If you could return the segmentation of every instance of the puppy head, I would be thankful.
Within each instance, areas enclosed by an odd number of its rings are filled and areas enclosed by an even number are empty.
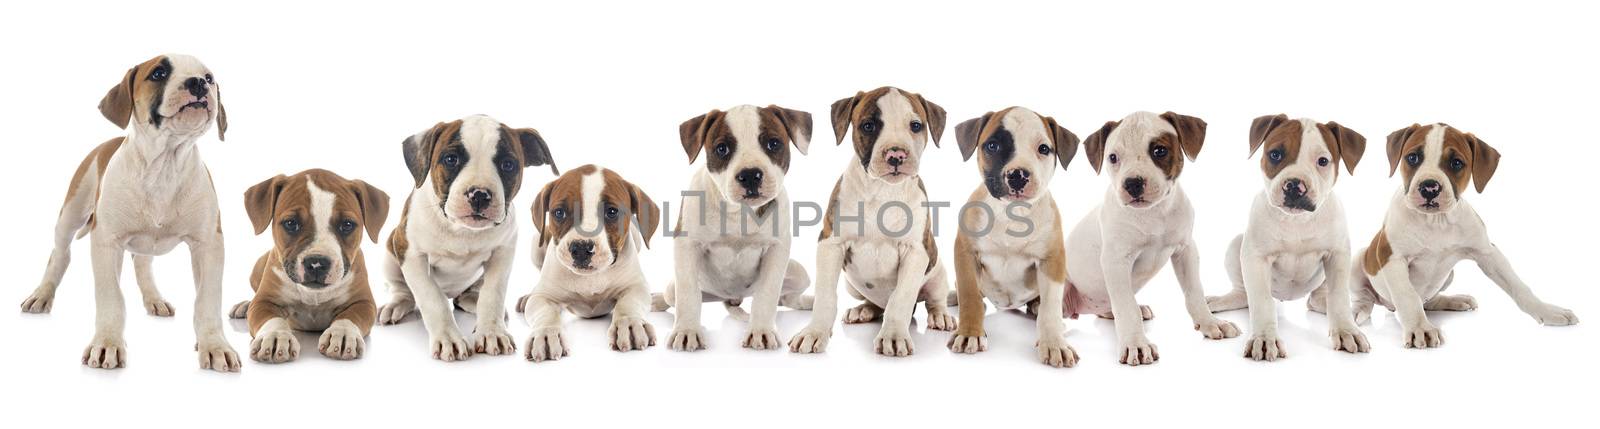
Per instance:
[[[390,198],[384,192],[360,180],[348,180],[327,170],[313,169],[290,176],[279,175],[251,187],[245,193],[245,209],[258,235],[272,226],[276,253],[284,264],[273,268],[301,287],[315,289],[344,284],[351,274],[355,258],[359,253],[363,230],[374,243],[387,217]]]
[[[227,128],[227,117],[220,98],[219,88],[210,70],[196,58],[187,55],[167,54],[150,59],[129,69],[120,81],[108,91],[98,105],[104,117],[120,128],[126,128],[131,124],[137,130],[152,134],[169,134],[193,139],[203,134],[214,121],[217,125],[219,139],[223,139]]]
[[[680,125],[680,138],[691,164],[704,152],[706,169],[711,175],[720,195],[727,201],[757,207],[762,206],[773,200],[782,188],[791,155],[789,148],[790,144],[803,155],[807,152],[813,122],[809,113],[771,105],[764,107],[743,105],[732,108],[725,112],[718,110],[687,120]]]
[[[831,117],[837,144],[841,144],[848,130],[852,136],[856,155],[869,176],[893,184],[917,176],[921,155],[929,139],[937,146],[944,127],[945,110],[917,94],[890,87],[883,87],[839,100],[832,104]]]
[[[550,246],[547,251],[569,271],[582,275],[591,275],[603,272],[615,265],[626,250],[635,226],[646,247],[655,231],[660,217],[659,209],[645,192],[612,171],[591,165],[586,165],[569,171],[544,187],[536,198],[532,210],[534,223],[539,231],[538,247]]]
[[[979,168],[990,197],[1004,200],[1032,202],[1041,194],[1040,190],[1049,184],[1057,165],[1064,170],[1076,152],[1079,142],[1078,137],[1060,125],[1052,117],[1044,117],[1023,107],[1013,107],[991,113],[959,123],[955,129],[958,142],[964,160],[970,160],[974,152],[978,152]]]
[[[1108,122],[1084,140],[1084,149],[1092,167],[1099,173],[1105,165],[1120,196],[1119,202],[1126,207],[1145,208],[1160,202],[1170,194],[1183,167],[1185,159],[1193,160],[1201,149],[1207,124],[1201,119],[1169,112],[1159,115],[1148,112],[1136,112],[1119,121]]]
[[[529,128],[513,129],[486,116],[478,115],[446,123],[440,123],[403,141],[404,159],[414,178],[417,190],[434,193],[445,217],[454,225],[473,230],[481,230],[499,225],[506,220],[509,204],[520,187],[524,167],[548,165],[553,173],[559,174],[545,142],[536,130]]]
[[[1252,123],[1249,137],[1251,156],[1264,147],[1265,154],[1262,158],[1261,167],[1265,176],[1267,197],[1272,205],[1290,214],[1312,212],[1321,206],[1338,177],[1338,165],[1341,161],[1351,174],[1365,151],[1365,137],[1335,122],[1319,123],[1309,119],[1290,119],[1284,114],[1257,117]]]
[[[1463,132],[1442,123],[1425,126],[1416,124],[1391,133],[1387,140],[1387,150],[1392,176],[1397,169],[1401,172],[1407,199],[1412,208],[1424,213],[1438,213],[1450,211],[1463,196],[1469,181],[1474,183],[1478,192],[1482,192],[1497,168],[1500,153],[1472,134]]]

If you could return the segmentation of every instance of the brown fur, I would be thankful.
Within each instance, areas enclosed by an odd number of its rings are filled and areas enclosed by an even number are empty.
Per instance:
[[[1388,261],[1393,253],[1385,230],[1380,229],[1371,242],[1364,255],[1363,260],[1364,272],[1369,276],[1375,276]]]
[[[830,195],[827,208],[822,221],[822,229],[818,239],[820,241],[836,235],[836,228],[835,221],[838,216],[838,199],[842,184],[842,177],[836,183]]]
[[[896,88],[886,86],[869,91],[859,92],[854,96],[838,100],[831,105],[831,118],[837,145],[842,143],[845,135],[852,125],[860,124],[865,120],[878,118],[880,112],[876,101]],[[936,104],[928,101],[918,94],[900,90],[901,94],[908,98],[914,112],[925,123],[924,132],[930,133],[931,140],[937,148],[940,141],[946,116],[944,109]],[[877,134],[868,135],[861,132],[850,133],[853,137],[853,145],[857,155],[864,165],[871,160]],[[879,124],[883,126],[903,126],[906,124]]]
[[[1108,121],[1102,125],[1102,127],[1084,139],[1082,143],[1085,153],[1093,169],[1097,174],[1101,171],[1105,156],[1105,141],[1114,130],[1120,125],[1120,121]]]
[[[99,190],[99,184],[103,179],[105,170],[113,154],[118,150],[125,139],[124,137],[117,137],[100,144],[88,153],[75,171],[70,183],[60,211],[64,212],[68,203],[81,191],[80,186],[91,165],[95,167],[95,180],[96,199],[98,199]],[[78,233],[80,238],[95,226],[94,208],[91,209],[86,228]]]
[[[1482,192],[1497,168],[1500,156],[1499,152],[1472,134],[1463,132],[1443,124],[1437,124],[1445,127],[1442,145],[1442,158],[1435,160],[1425,159],[1421,162],[1436,162],[1447,175],[1456,194],[1460,195],[1470,181],[1475,185],[1478,192]],[[1402,161],[1408,155],[1414,153],[1423,155],[1427,136],[1431,131],[1431,127],[1415,124],[1389,134],[1387,141],[1387,151],[1391,167],[1391,176],[1397,170],[1401,172],[1407,189],[1413,186],[1412,181],[1417,169]],[[1460,171],[1450,168],[1453,159],[1461,159],[1465,165]]]
[[[581,216],[604,216],[600,214],[584,213],[582,189],[583,177],[593,173],[600,168],[591,164],[571,170],[546,185],[536,198],[532,211],[533,220],[540,233],[539,246],[543,246],[566,233],[578,225]],[[602,222],[607,232],[612,250],[619,252],[623,249],[634,223],[640,226],[642,238],[646,248],[659,225],[660,219],[660,209],[644,191],[611,170],[603,170],[602,175],[604,182],[601,193],[602,207],[615,207],[625,215],[615,222]],[[548,214],[558,208],[564,209],[570,214],[564,219],[558,220]],[[634,216],[634,222],[627,221],[626,216]]]

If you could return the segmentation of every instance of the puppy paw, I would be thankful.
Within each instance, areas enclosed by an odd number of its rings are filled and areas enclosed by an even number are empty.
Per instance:
[[[1429,311],[1469,311],[1477,309],[1478,305],[1476,301],[1471,295],[1438,295],[1426,302],[1424,308]]]
[[[468,342],[453,327],[442,333],[430,334],[430,348],[432,356],[437,359],[449,362],[464,360],[471,356],[473,352]]]
[[[1240,334],[1240,330],[1231,322],[1215,318],[1195,323],[1194,328],[1207,338],[1213,340],[1236,337]]]
[[[528,338],[524,353],[524,357],[529,361],[534,362],[553,361],[558,360],[569,355],[569,349],[559,326],[550,328],[536,328]]]
[[[1139,305],[1142,320],[1148,321],[1154,319],[1153,311],[1149,305]],[[1110,312],[1098,314],[1098,317],[1103,319],[1114,320],[1115,318],[1114,314]]]
[[[831,327],[819,328],[811,327],[807,327],[790,339],[789,343],[790,351],[794,353],[807,354],[822,353],[826,350],[831,334]]]
[[[400,323],[410,314],[415,310],[415,302],[410,300],[396,300],[379,307],[377,321],[381,325],[391,325]]]
[[[248,315],[248,310],[251,300],[246,300],[238,303],[233,306],[228,313],[228,317],[234,319],[246,319]]]
[[[512,336],[502,327],[479,327],[468,337],[474,352],[495,356],[509,354],[515,352],[515,342]]]
[[[1247,308],[1248,304],[1246,293],[1243,290],[1235,289],[1224,295],[1218,296],[1206,296],[1208,308],[1213,312],[1221,312]]]
[[[745,338],[742,342],[742,347],[758,350],[775,350],[781,347],[775,325],[757,328],[753,327],[747,334]]]
[[[881,314],[881,309],[878,307],[869,303],[865,303],[858,306],[848,309],[843,319],[843,323],[850,324],[867,323],[876,321]]]
[[[1562,307],[1546,303],[1541,303],[1535,310],[1527,312],[1533,317],[1542,325],[1551,326],[1565,326],[1578,324],[1579,320],[1573,311]]]
[[[154,299],[146,299],[143,304],[148,315],[160,317],[172,317],[175,313],[173,306],[168,302],[163,299],[158,298]]]
[[[1278,359],[1287,357],[1286,350],[1282,344],[1280,337],[1275,333],[1256,333],[1247,341],[1243,356],[1250,359],[1258,361],[1274,361]]]
[[[968,330],[958,329],[947,342],[947,347],[953,352],[971,354],[986,351],[988,346],[986,333],[982,329],[974,330]]]
[[[958,323],[956,316],[944,311],[929,311],[927,328],[932,330],[945,331],[953,331],[957,329]]]
[[[330,358],[341,360],[350,360],[360,358],[364,351],[364,339],[360,329],[350,323],[340,323],[336,322],[322,333],[318,342],[318,348],[321,354]]]
[[[675,328],[669,335],[668,345],[670,349],[677,351],[696,351],[705,349],[707,345],[706,339],[706,335],[702,327],[697,326],[690,328]]]
[[[1156,346],[1150,343],[1146,337],[1141,335],[1135,338],[1122,341],[1120,363],[1132,366],[1147,365],[1153,364],[1159,361],[1159,354]]]
[[[1353,316],[1357,325],[1364,325],[1370,323],[1373,308],[1370,304],[1365,306],[1356,306]]]
[[[208,369],[220,372],[239,372],[243,363],[235,351],[219,333],[209,337],[203,337],[195,346],[198,356],[200,369]],[[297,342],[294,349],[295,354],[299,354]]]
[[[1433,348],[1442,346],[1444,342],[1444,338],[1440,330],[1429,322],[1424,321],[1419,326],[1405,327],[1402,338],[1406,348]]]
[[[656,344],[654,326],[641,318],[635,317],[621,316],[614,318],[608,330],[608,336],[612,351],[625,352],[632,350],[642,350]]]
[[[514,308],[516,312],[521,313],[525,313],[526,309],[526,305],[529,298],[530,298],[531,294],[526,294],[519,297]]]
[[[91,368],[112,369],[125,367],[126,351],[126,346],[121,338],[103,338],[96,336],[84,351],[82,357],[82,364]]]
[[[292,331],[276,329],[272,330],[264,330],[251,340],[250,356],[256,361],[266,363],[282,363],[291,361],[297,358],[301,348],[297,338]]]
[[[876,337],[873,342],[875,352],[880,355],[894,357],[905,357],[914,354],[914,345],[907,328],[885,326]]]
[[[1057,368],[1069,368],[1075,366],[1078,360],[1078,357],[1074,349],[1068,345],[1066,341],[1058,335],[1047,338],[1042,338],[1038,341],[1036,346],[1039,358],[1042,363]]]
[[[21,310],[26,313],[42,314],[50,312],[52,308],[54,295],[53,291],[47,292],[40,292],[36,291],[24,300],[21,304]]]
[[[1342,327],[1336,326],[1330,329],[1329,335],[1335,350],[1343,351],[1351,353],[1365,353],[1370,351],[1370,345],[1365,335],[1354,325]]]

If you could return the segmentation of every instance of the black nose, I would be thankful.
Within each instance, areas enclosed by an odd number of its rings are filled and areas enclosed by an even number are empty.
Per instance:
[[[189,93],[198,98],[204,98],[208,93],[208,88],[204,79],[199,77],[190,77],[184,81],[184,86],[189,92]]]
[[[1025,170],[1013,170],[1006,174],[1006,180],[1011,189],[1020,191],[1027,185],[1031,177],[1031,173]]]
[[[1146,182],[1144,178],[1140,177],[1131,178],[1125,179],[1123,186],[1124,190],[1131,196],[1135,198],[1141,197],[1145,189]]]
[[[761,169],[743,169],[735,175],[735,181],[748,191],[754,191],[758,190],[763,180],[764,174]]]
[[[493,199],[492,194],[485,190],[480,188],[469,189],[466,195],[469,199],[470,204],[475,212],[481,212],[488,208]]]
[[[1290,179],[1285,182],[1283,190],[1286,199],[1296,199],[1303,198],[1307,192],[1307,188],[1300,179]]]
[[[331,261],[328,257],[322,256],[310,256],[303,258],[302,263],[304,275],[303,281],[307,282],[322,282],[327,276],[331,268]]]
[[[1442,193],[1442,187],[1440,183],[1435,180],[1430,179],[1424,181],[1419,185],[1418,190],[1421,196],[1426,200],[1431,201],[1437,198]]]
[[[593,257],[595,253],[595,246],[594,242],[586,240],[577,240],[569,244],[569,250],[574,260],[575,265],[579,267],[588,267],[591,263]]]

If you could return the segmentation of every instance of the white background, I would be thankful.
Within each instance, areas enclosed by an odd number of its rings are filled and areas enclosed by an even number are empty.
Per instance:
[[[376,183],[400,206],[411,183],[400,154],[400,140],[437,122],[477,113],[541,130],[561,167],[600,163],[643,185],[657,200],[673,199],[691,173],[675,133],[679,122],[717,107],[776,104],[813,113],[816,127],[810,154],[793,161],[787,189],[795,200],[824,200],[851,152],[834,144],[826,113],[832,101],[887,83],[920,93],[949,111],[944,147],[926,153],[925,179],[932,198],[960,202],[979,184],[975,166],[962,164],[951,130],[956,122],[1018,104],[1055,117],[1081,136],[1134,110],[1175,111],[1210,122],[1206,147],[1181,180],[1197,207],[1203,281],[1212,295],[1230,289],[1220,258],[1261,184],[1257,159],[1246,159],[1250,118],[1278,113],[1338,121],[1366,135],[1370,146],[1356,174],[1338,184],[1357,245],[1371,239],[1396,180],[1386,177],[1383,136],[1410,123],[1443,121],[1477,134],[1505,155],[1486,194],[1469,196],[1524,279],[1542,298],[1573,309],[1590,323],[1562,329],[1538,326],[1467,262],[1451,291],[1479,297],[1476,313],[1431,315],[1450,341],[1438,351],[1403,350],[1393,314],[1380,309],[1365,329],[1375,349],[1358,357],[1329,350],[1325,320],[1295,301],[1278,307],[1290,359],[1270,364],[1242,360],[1243,338],[1210,342],[1192,330],[1169,270],[1138,295],[1158,315],[1147,327],[1163,358],[1157,366],[1132,368],[1116,364],[1111,323],[1090,318],[1069,321],[1069,340],[1083,358],[1077,369],[1054,369],[1035,363],[1032,321],[1013,313],[989,314],[990,352],[960,357],[944,349],[947,333],[917,331],[916,356],[892,360],[870,354],[876,325],[838,328],[826,355],[806,356],[738,349],[744,326],[707,305],[712,349],[689,355],[658,347],[624,355],[606,349],[603,321],[568,320],[572,357],[535,366],[519,357],[526,324],[514,318],[519,354],[443,364],[428,357],[421,322],[374,328],[365,359],[333,362],[306,348],[298,362],[273,366],[247,361],[240,375],[197,370],[191,326],[193,291],[185,249],[156,261],[160,289],[179,311],[175,319],[146,316],[126,268],[128,367],[114,372],[84,368],[78,358],[91,335],[93,312],[87,244],[80,241],[51,315],[0,311],[4,412],[12,424],[39,423],[267,426],[314,424],[478,427],[486,424],[719,426],[1047,424],[1359,425],[1401,422],[1592,422],[1596,307],[1592,186],[1597,89],[1595,9],[1533,2],[1493,8],[1454,2],[1403,4],[1166,3],[1069,5],[992,2],[597,3],[526,6],[445,2],[411,6],[310,2],[234,3],[160,1],[83,5],[49,2],[11,3],[0,20],[0,118],[6,137],[3,271],[10,285],[0,300],[16,306],[38,283],[65,183],[88,149],[121,132],[101,118],[94,105],[129,66],[166,51],[197,55],[217,74],[232,123],[227,143],[206,136],[201,149],[215,177],[228,247],[224,305],[248,298],[250,264],[271,242],[253,234],[239,198],[245,188],[269,176],[318,166]],[[1097,202],[1106,184],[1080,158],[1051,185],[1070,226]],[[671,248],[663,239],[643,259],[657,290],[670,274]],[[536,277],[524,233],[510,295],[523,295]],[[784,311],[778,320],[784,341],[806,322],[809,312]],[[812,266],[815,227],[794,241],[795,258]],[[229,322],[229,340],[242,355],[249,349],[245,324]],[[531,168],[522,189],[538,189],[550,174]],[[531,190],[516,198],[525,232]],[[649,316],[662,335],[672,323],[670,313]],[[381,246],[368,245],[370,265],[377,268]],[[1244,311],[1223,316],[1244,326]],[[938,240],[947,256],[953,233]]]

